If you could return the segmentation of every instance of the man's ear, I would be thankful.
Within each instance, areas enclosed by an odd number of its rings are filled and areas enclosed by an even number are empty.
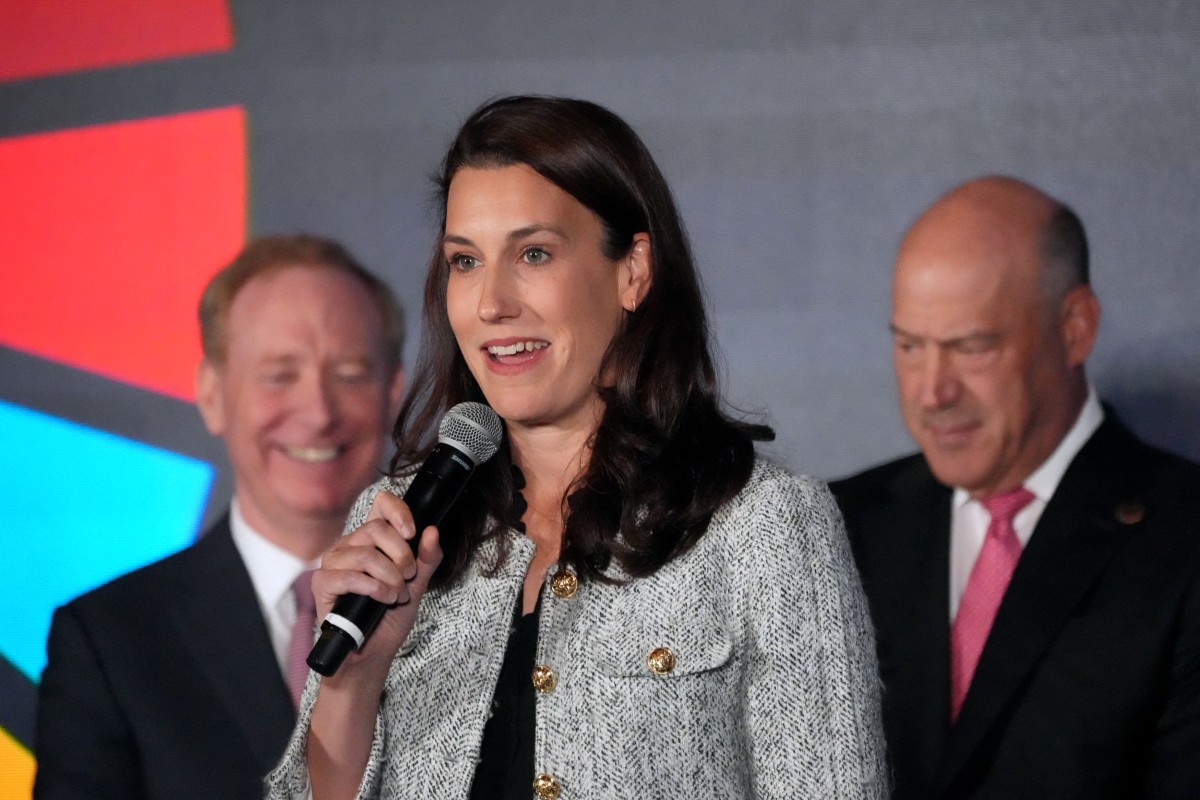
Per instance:
[[[225,427],[224,411],[221,388],[222,378],[219,368],[206,359],[199,364],[196,381],[197,406],[201,416],[209,432],[215,436],[223,435]]]
[[[642,232],[634,235],[632,244],[628,252],[622,258],[618,275],[621,304],[627,311],[634,312],[649,291],[652,281],[653,256],[649,234]]]
[[[394,422],[398,414],[406,382],[404,368],[398,367],[395,371],[388,389],[388,398],[389,420]]]
[[[1098,300],[1088,285],[1080,285],[1071,289],[1064,298],[1060,310],[1060,323],[1068,364],[1073,367],[1082,365],[1089,355],[1096,341],[1101,311]]]

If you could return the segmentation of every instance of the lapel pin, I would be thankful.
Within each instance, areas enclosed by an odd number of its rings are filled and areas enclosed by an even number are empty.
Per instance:
[[[1145,507],[1138,501],[1134,500],[1121,503],[1115,508],[1115,517],[1120,524],[1129,525],[1134,525],[1142,521],[1145,515]]]

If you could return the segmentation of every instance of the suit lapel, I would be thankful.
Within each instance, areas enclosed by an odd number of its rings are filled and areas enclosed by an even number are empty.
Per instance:
[[[174,615],[181,636],[193,653],[197,677],[208,682],[245,738],[249,750],[268,768],[277,763],[295,721],[295,712],[274,653],[250,578],[232,539],[227,520],[220,521],[197,545],[196,562],[179,593]]]
[[[877,597],[887,598],[888,609],[879,608],[879,619],[888,621],[889,630],[881,632],[880,640],[888,643],[888,652],[881,653],[885,685],[890,701],[884,704],[888,714],[889,738],[896,753],[895,763],[915,766],[920,784],[927,784],[938,772],[943,757],[948,729],[949,637],[948,596],[950,490],[936,483],[922,459],[895,481],[892,491],[894,502],[885,512],[893,518],[879,521],[879,530],[892,530],[896,536],[887,539],[895,545],[877,554]]]
[[[1019,700],[1024,685],[1061,630],[1105,568],[1128,533],[1129,527],[1117,522],[1114,510],[1128,495],[1121,476],[1128,473],[1132,465],[1120,462],[1129,454],[1120,446],[1123,435],[1115,422],[1106,422],[1075,458],[1047,506],[1021,558],[997,615],[956,725],[951,732],[943,774],[946,787],[968,766],[971,758]]]

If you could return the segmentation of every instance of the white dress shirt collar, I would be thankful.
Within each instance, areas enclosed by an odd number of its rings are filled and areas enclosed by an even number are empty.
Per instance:
[[[269,541],[246,522],[235,497],[231,502],[230,525],[233,540],[250,576],[270,636],[273,649],[282,670],[286,669],[287,651],[295,618],[295,602],[291,585],[304,570],[319,567],[319,561],[307,562]]]
[[[1094,388],[1089,384],[1087,398],[1075,422],[1050,456],[1023,482],[1023,486],[1034,494],[1034,499],[1016,515],[1013,521],[1014,530],[1023,547],[1027,544],[1043,512],[1071,462],[1104,420],[1104,412]],[[951,504],[950,582],[950,617],[953,619],[971,571],[982,547],[990,519],[988,512],[962,488],[954,488]]]
[[[1049,501],[1071,462],[1104,420],[1104,412],[1093,386],[1089,383],[1087,397],[1075,422],[1053,452],[1023,483],[1024,488],[1032,492],[1043,504]],[[955,487],[953,497],[953,509],[960,509],[970,501],[969,493],[963,488]]]

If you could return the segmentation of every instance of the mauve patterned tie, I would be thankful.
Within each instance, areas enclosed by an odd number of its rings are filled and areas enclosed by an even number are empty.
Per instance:
[[[1022,547],[1013,527],[1013,517],[1033,499],[1034,495],[1023,487],[979,501],[991,516],[984,543],[968,579],[951,630],[951,721],[956,720],[968,690],[995,616],[1021,554]]]
[[[315,614],[315,604],[311,586],[312,569],[302,573],[292,584],[296,607],[296,617],[292,628],[287,660],[287,683],[295,705],[299,708],[300,699],[309,671],[306,660],[314,642]]]

